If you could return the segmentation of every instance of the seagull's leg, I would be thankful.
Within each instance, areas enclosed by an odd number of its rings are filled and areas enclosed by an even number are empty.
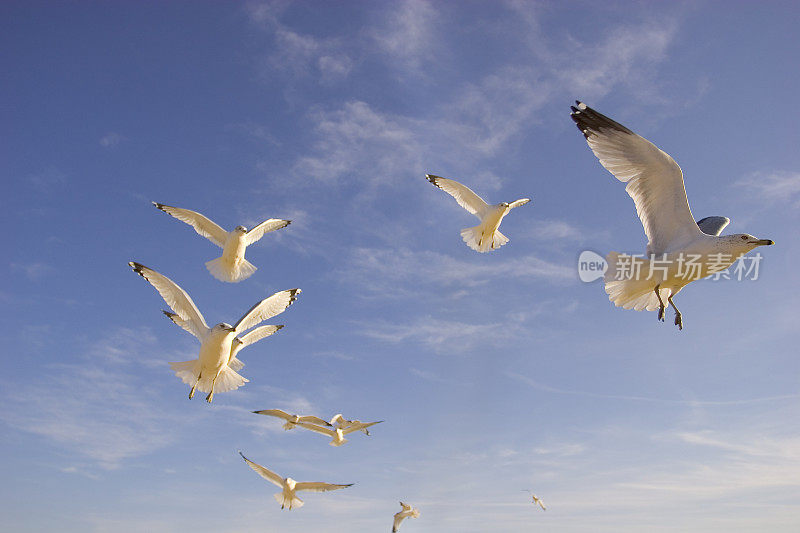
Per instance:
[[[665,305],[660,295],[660,285],[657,285],[654,290],[657,297],[660,305],[658,315],[658,321],[665,321]]]
[[[189,394],[189,399],[192,399],[195,393],[195,390],[201,378],[201,373],[203,372],[199,373],[197,379],[195,383],[192,387]]]
[[[668,296],[668,301],[675,311],[675,322],[674,322],[679,328],[679,330],[682,330],[682,316],[680,312],[677,308],[672,299],[672,294],[670,294],[669,298]]]
[[[216,379],[218,375],[217,373],[217,376],[216,376],[212,379],[211,390],[207,396],[206,399],[207,402],[210,403],[212,402],[214,393],[214,387]]]

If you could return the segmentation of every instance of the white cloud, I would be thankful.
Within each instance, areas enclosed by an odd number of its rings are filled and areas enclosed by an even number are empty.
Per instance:
[[[99,143],[102,147],[109,148],[118,145],[125,138],[117,133],[113,132],[109,132],[99,139]]]
[[[20,271],[31,281],[38,281],[50,273],[55,271],[55,268],[43,262],[23,263],[13,263],[10,265],[12,269]]]
[[[389,12],[381,28],[372,32],[371,36],[381,49],[393,59],[392,64],[402,66],[405,70],[417,73],[424,63],[433,58],[434,42],[438,42],[435,25],[438,16],[436,11],[427,0],[405,0],[391,5],[396,9]]]
[[[759,172],[735,182],[737,186],[753,190],[766,201],[771,202],[793,202],[800,199],[800,173],[796,172],[782,171],[774,172]]]
[[[388,342],[397,343],[409,341],[423,343],[437,352],[458,353],[463,353],[469,349],[508,338],[509,330],[516,329],[516,325],[508,325],[500,322],[485,324],[472,324],[449,320],[428,317],[419,319],[413,323],[407,324],[374,321],[367,324],[363,324],[360,333],[365,336]]]

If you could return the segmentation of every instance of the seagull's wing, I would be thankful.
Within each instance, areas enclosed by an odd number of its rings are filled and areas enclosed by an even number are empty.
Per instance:
[[[266,325],[254,329],[241,337],[237,337],[242,346],[242,347],[247,346],[275,333],[284,327],[284,325]]]
[[[240,454],[244,460],[248,465],[252,469],[262,477],[267,480],[271,482],[279,487],[283,487],[283,480],[280,476],[264,467],[247,459],[240,450]]]
[[[540,499],[538,500],[537,501],[538,505],[544,510],[546,510],[546,507]]]
[[[203,317],[188,294],[169,278],[145,266],[135,262],[128,263],[135,272],[147,280],[158,292],[169,306],[181,318],[181,323],[175,322],[198,338],[203,340],[210,330]]]
[[[181,318],[178,314],[167,311],[162,309],[162,313],[169,318],[172,322],[191,334],[196,336],[195,329],[192,324],[190,320]],[[201,341],[202,341],[202,338],[198,337]]]
[[[626,183],[626,190],[633,200],[648,239],[647,254],[657,254],[668,252],[698,237],[701,233],[691,214],[685,190],[681,169],[671,157],[653,144],[625,127],[577,101],[578,108],[572,107],[571,117],[585,137],[588,144],[603,166],[619,180]]]
[[[234,327],[237,332],[242,332],[247,330],[263,321],[273,317],[281,313],[296,300],[297,296],[301,291],[300,289],[291,289],[276,293],[269,297],[257,303],[241,317]]]
[[[329,436],[334,436],[337,432],[333,429],[329,429],[325,427],[321,427],[316,425],[304,422],[298,422],[297,425],[315,432]]]
[[[412,506],[404,503],[401,500],[400,504],[402,507],[404,511],[410,511],[412,508]]]
[[[372,426],[379,423],[384,421],[375,421],[377,422],[365,423],[355,423],[341,430],[344,435],[352,433]]]
[[[290,224],[291,220],[273,219],[269,219],[252,228],[246,233],[247,243],[249,245],[261,239],[266,233],[280,229]]]
[[[701,219],[696,223],[702,232],[707,234],[719,236],[723,229],[730,223],[730,218],[719,216],[712,216]]]
[[[406,517],[405,510],[397,513],[394,516],[392,532],[397,533],[402,522]]]
[[[338,422],[346,422],[346,419],[341,415],[343,414],[335,414],[331,419],[329,425],[334,425]]]
[[[482,213],[489,207],[485,201],[470,189],[464,185],[456,181],[434,175],[426,174],[426,178],[434,185],[438,187],[454,197],[459,205],[474,215],[480,218]]]
[[[318,417],[311,415],[304,416],[300,416],[298,421],[322,426],[330,427],[332,424]]]
[[[277,417],[288,421],[293,420],[293,416],[279,409],[269,409],[265,410],[253,411],[253,413],[258,414]]]
[[[527,198],[522,198],[524,199],[519,199],[509,204],[509,208],[512,209],[526,204],[530,202],[531,200]]]
[[[153,202],[155,207],[192,226],[198,234],[208,239],[220,247],[224,247],[228,232],[202,214],[186,209],[175,207]]]
[[[294,490],[299,491],[324,492],[346,488],[354,484],[335,484],[320,482],[297,482]]]

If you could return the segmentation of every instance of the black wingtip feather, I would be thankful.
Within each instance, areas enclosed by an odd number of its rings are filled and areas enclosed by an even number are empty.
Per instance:
[[[578,108],[571,106],[572,112],[570,116],[578,128],[584,135],[588,139],[590,135],[599,133],[604,130],[613,130],[629,134],[634,134],[631,130],[580,102],[576,100]]]

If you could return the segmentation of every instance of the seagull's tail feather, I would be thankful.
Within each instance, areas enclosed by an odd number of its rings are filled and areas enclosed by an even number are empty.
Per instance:
[[[293,509],[301,507],[305,504],[301,499],[295,496],[290,499],[285,497],[282,492],[274,494],[274,498],[285,508]]]
[[[338,447],[344,445],[347,441],[348,443],[348,439],[342,439],[341,441],[331,440],[333,441],[329,442],[329,445],[336,447]]]
[[[627,256],[624,262],[619,260],[620,253],[610,252],[607,257],[608,268],[604,276],[606,293],[615,306],[639,311],[644,310],[653,311],[659,308],[658,299],[654,292],[655,280],[647,279],[648,271],[647,260],[639,259],[632,259],[641,262],[640,268],[631,267],[631,256]],[[662,298],[665,302],[669,289],[663,289]]]
[[[237,372],[239,371],[245,366],[244,363],[235,356],[234,356],[228,361],[228,366],[232,369]]]
[[[469,247],[476,251],[483,253],[497,249],[508,242],[508,238],[498,231],[494,231],[493,235],[485,236],[484,235],[486,229],[483,223],[477,226],[463,229],[461,232],[462,239]]]
[[[195,359],[189,361],[168,363],[178,377],[186,384],[194,386],[196,382],[196,390],[203,392],[211,392],[211,387],[214,376],[203,376],[199,383],[197,379],[200,373],[201,367],[199,359]],[[214,393],[227,392],[238,388],[248,382],[248,380],[226,365],[218,375],[214,384]]]
[[[253,275],[257,268],[247,260],[243,258],[239,261],[231,265],[229,262],[225,261],[223,257],[218,258],[205,263],[207,269],[215,278],[221,281],[235,283],[246,279]]]

